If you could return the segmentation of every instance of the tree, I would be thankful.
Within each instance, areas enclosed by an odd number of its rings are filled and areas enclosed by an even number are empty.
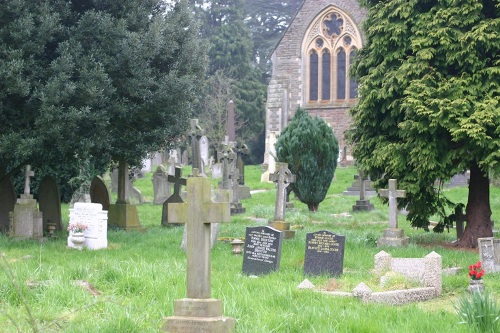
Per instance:
[[[36,166],[74,163],[76,172],[81,162],[89,159],[101,165],[110,161],[123,161],[137,166],[147,153],[159,150],[184,132],[188,125],[191,105],[205,70],[206,56],[198,35],[198,29],[185,0],[178,1],[170,11],[159,2],[153,0],[99,1],[8,1],[0,7],[0,55],[2,60],[0,66],[0,165],[11,171],[28,162]]]
[[[438,213],[441,217],[440,231],[452,222],[446,212],[451,203],[441,194],[441,187],[434,187],[435,180],[447,180],[456,173],[470,170],[469,194],[466,209],[467,228],[457,245],[464,247],[477,247],[477,238],[492,236],[488,173],[491,168],[498,168],[500,157],[500,83],[498,79],[500,72],[500,4],[496,1],[468,1],[462,2],[389,0],[385,1],[364,1],[370,11],[364,25],[367,41],[351,69],[360,84],[360,103],[351,110],[354,120],[350,134],[354,156],[363,169],[369,173],[372,179],[379,179],[375,186],[385,186],[389,178],[397,178],[399,183],[407,192],[407,198],[400,201],[410,211],[408,218],[413,226],[428,229],[430,215]]]
[[[292,120],[286,128],[281,133],[276,144],[276,153],[278,161],[287,163],[291,172],[296,175],[296,182],[291,184],[292,190],[298,199],[302,202],[308,205],[309,210],[314,212],[318,210],[319,203],[323,201],[330,186],[337,164],[337,159],[339,151],[337,139],[335,137],[332,130],[325,121],[318,117],[311,118],[304,109],[299,107]]]

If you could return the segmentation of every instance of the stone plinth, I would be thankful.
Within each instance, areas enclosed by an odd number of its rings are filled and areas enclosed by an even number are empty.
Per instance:
[[[403,229],[395,228],[388,228],[384,230],[384,232],[383,236],[377,240],[377,245],[380,246],[393,246],[400,247],[407,246],[409,242],[409,237],[404,236],[404,231]]]
[[[140,223],[136,205],[116,203],[109,206],[108,217],[108,226],[115,226],[123,229],[127,231],[143,231],[144,229]]]
[[[37,201],[29,194],[22,194],[15,205],[11,217],[10,236],[15,239],[28,239],[43,240],[43,217],[42,212],[39,211],[37,207]]]
[[[212,333],[235,332],[235,322],[234,318],[222,316],[222,301],[213,298],[203,299],[184,298],[175,301],[174,306],[174,316],[167,317],[162,330],[165,332],[193,333],[202,332]]]
[[[250,188],[248,186],[239,184],[239,199],[246,199],[251,198]]]
[[[368,200],[357,200],[355,205],[352,206],[353,211],[355,212],[366,211],[370,211],[374,210],[374,205]]]
[[[294,230],[290,230],[290,224],[289,222],[279,221],[273,221],[268,223],[269,226],[278,230],[282,232],[283,234],[283,238],[286,239],[290,239],[295,237],[295,232]]]

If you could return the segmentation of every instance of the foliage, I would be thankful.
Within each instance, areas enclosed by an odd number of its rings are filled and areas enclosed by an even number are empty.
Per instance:
[[[463,296],[455,306],[456,311],[463,323],[468,325],[472,332],[481,333],[492,333],[500,331],[500,308],[495,298],[491,297],[490,293],[486,291],[484,292],[473,292],[468,296]]]
[[[310,210],[317,211],[319,203],[323,201],[328,190],[336,168],[339,149],[337,140],[334,135],[332,130],[325,121],[318,117],[311,118],[303,108],[298,109],[289,125],[283,130],[276,144],[276,153],[278,161],[288,163],[288,167],[293,174],[296,175],[296,181],[290,185],[294,193],[300,201],[308,204]]]
[[[427,228],[430,215],[438,213],[444,223],[446,208],[453,204],[441,196],[441,187],[433,186],[436,180],[447,181],[452,175],[471,170],[470,193],[467,209],[467,225],[461,245],[475,247],[477,238],[491,236],[489,199],[487,175],[488,169],[497,167],[500,160],[500,128],[499,107],[500,83],[496,78],[500,72],[499,4],[492,1],[468,1],[464,2],[434,1],[366,1],[369,11],[364,25],[367,43],[360,52],[351,70],[360,85],[360,103],[351,110],[354,122],[349,135],[354,147],[353,153],[360,166],[369,173],[372,179],[379,179],[377,186],[385,186],[389,178],[395,178],[407,192],[407,198],[400,201],[401,206],[407,206],[412,226]]]
[[[70,167],[68,180],[79,173],[79,162],[89,159],[98,171],[110,161],[124,160],[136,166],[146,154],[161,149],[183,132],[187,126],[191,103],[198,89],[199,77],[203,75],[206,61],[203,44],[198,37],[198,29],[184,0],[178,1],[170,11],[152,0],[102,1],[19,1],[7,0],[0,8],[0,46],[0,111],[0,165],[12,172],[27,162],[34,168],[48,166],[60,172],[61,160],[66,168]]]

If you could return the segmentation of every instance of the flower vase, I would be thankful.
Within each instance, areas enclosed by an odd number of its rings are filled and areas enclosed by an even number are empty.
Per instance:
[[[479,279],[479,280],[470,279],[469,282],[468,291],[469,293],[476,292],[484,292],[485,287],[484,286],[483,280]]]
[[[85,241],[85,237],[83,233],[82,232],[78,232],[76,233],[72,233],[70,240],[74,245],[75,248],[81,250],[83,249],[83,245]]]

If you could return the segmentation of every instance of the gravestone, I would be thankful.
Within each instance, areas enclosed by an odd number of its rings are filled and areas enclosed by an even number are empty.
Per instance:
[[[188,151],[186,150],[184,150],[181,155],[181,165],[183,166],[188,165]]]
[[[478,238],[478,245],[479,249],[480,259],[482,266],[486,273],[500,272],[500,239],[496,239],[493,237],[487,237],[485,238]]]
[[[287,239],[295,237],[295,231],[290,230],[290,223],[285,222],[285,216],[286,200],[287,188],[291,183],[295,182],[295,177],[288,168],[288,163],[278,163],[276,172],[270,175],[269,176],[269,180],[274,182],[276,187],[276,194],[275,213],[273,222],[269,222],[269,226],[281,231],[284,233],[284,238]]]
[[[246,210],[242,205],[242,204],[239,200],[239,191],[240,187],[239,182],[239,172],[237,168],[234,168],[231,173],[230,177],[232,188],[231,212],[231,215],[241,214],[246,212]]]
[[[304,274],[309,275],[321,275],[340,276],[343,272],[343,265],[345,242],[345,236],[341,236],[326,230],[306,234],[306,246],[304,266]]]
[[[270,273],[279,270],[280,264],[281,252],[283,233],[278,230],[268,226],[260,226],[256,227],[247,227],[246,231],[244,251],[243,266],[242,270],[244,274],[251,275],[261,275]]]
[[[108,226],[114,228],[119,228],[128,231],[143,231],[144,229],[140,223],[136,205],[130,203],[127,194],[128,194],[127,187],[129,187],[129,172],[128,163],[125,161],[120,161],[118,167],[118,182],[117,199],[116,203],[109,205],[108,214]],[[105,209],[104,204],[102,209]]]
[[[397,183],[396,179],[389,179],[389,189],[381,189],[379,192],[380,196],[384,197],[388,197],[389,205],[389,228],[385,229],[382,237],[378,239],[377,244],[379,246],[404,246],[408,245],[409,239],[408,237],[404,236],[404,230],[399,228],[398,229],[397,214],[398,216],[397,198],[402,198],[406,196],[406,192],[402,190],[397,190]]]
[[[162,209],[162,216],[161,225],[166,226],[177,226],[181,224],[176,225],[168,222],[168,206],[173,203],[182,203],[184,202],[180,194],[182,185],[186,186],[186,179],[181,177],[182,175],[182,171],[181,167],[175,167],[175,176],[168,175],[168,181],[174,185],[173,194],[164,201]]]
[[[223,174],[222,170],[223,168],[221,163],[214,163],[211,168],[212,179],[217,179],[222,178]]]
[[[76,223],[85,224],[88,228],[84,231],[85,241],[83,247],[94,250],[97,249],[107,248],[108,243],[107,238],[107,214],[108,212],[102,209],[102,205],[97,203],[83,203],[77,202],[71,210],[70,208],[70,224]],[[67,241],[68,247],[76,247],[71,241],[71,234],[70,234]]]
[[[463,236],[464,228],[464,224],[466,221],[466,216],[463,212],[463,207],[462,205],[458,205],[455,207],[454,214],[456,226],[457,242]]]
[[[113,168],[110,173],[111,187],[111,191],[112,193],[116,193],[118,188],[118,168]]]
[[[453,176],[450,180],[445,186],[448,188],[458,187],[463,186],[468,186],[470,178],[470,171],[465,171],[467,172],[457,174]]]
[[[266,171],[262,174],[261,178],[261,182],[272,182],[269,177],[272,174],[276,171],[276,158],[275,160],[276,155],[275,144],[277,143],[277,139],[279,135],[279,132],[275,131],[270,131],[269,136],[269,150],[268,167]]]
[[[34,177],[34,173],[31,169],[30,165],[27,165],[25,171],[25,183],[24,192],[17,201],[14,207],[14,209],[10,217],[10,237],[17,239],[33,239],[41,241],[43,238],[43,217],[42,212],[38,211],[37,202],[30,193],[30,177]]]
[[[9,230],[9,226],[10,222],[9,213],[13,211],[15,206],[17,197],[14,188],[12,181],[10,177],[4,175],[0,175],[0,233],[8,234]]]
[[[187,179],[187,203],[180,203],[170,204],[168,208],[169,223],[187,223],[187,247],[186,298],[176,300],[174,304],[174,316],[166,318],[162,331],[171,332],[206,332],[211,333],[234,332],[235,322],[233,318],[222,316],[222,302],[211,297],[210,281],[211,277],[210,260],[210,223],[230,222],[230,212],[229,203],[214,203],[211,199],[211,182],[208,178],[194,176]],[[198,174],[195,170],[192,174]]]
[[[191,119],[190,124],[191,122],[191,130],[190,135],[191,139],[192,157],[192,169],[198,169],[201,174],[205,174],[204,173],[203,165],[201,161],[200,146],[200,140],[204,132],[202,128],[198,124],[198,119]]]
[[[43,215],[43,231],[48,234],[48,224],[50,223],[55,225],[55,230],[62,230],[61,208],[60,195],[57,183],[52,176],[46,175],[42,180],[39,186],[38,192],[38,196],[39,208]]]
[[[226,131],[229,141],[230,142],[234,143],[236,140],[236,131],[234,103],[231,99],[227,105],[227,114]]]
[[[222,181],[218,184],[221,189],[227,190],[231,189],[231,182],[230,177],[231,171],[234,167],[234,163],[237,157],[236,155],[230,147],[227,141],[223,146],[223,151],[218,153],[219,159],[222,165]]]
[[[203,135],[200,139],[199,142],[200,155],[201,161],[200,163],[203,163],[203,170],[206,172],[208,168],[209,160],[209,141],[207,137]]]
[[[235,150],[237,157],[236,161],[236,165],[239,171],[240,176],[239,181],[239,199],[246,199],[251,197],[250,191],[249,187],[245,185],[245,164],[243,158],[244,155],[248,155],[250,151],[246,145],[240,142],[236,144]]]
[[[158,205],[163,204],[166,199],[170,196],[170,184],[168,181],[168,175],[166,169],[162,165],[158,165],[156,170],[153,174],[152,179],[154,195],[153,204]]]
[[[356,201],[356,204],[352,207],[354,212],[365,211],[370,211],[374,210],[374,204],[370,203],[369,199],[366,199],[366,184],[369,180],[369,178],[364,176],[363,172],[360,171],[359,176],[360,183],[360,187],[359,191],[360,199]]]
[[[103,209],[107,211],[109,210],[110,202],[110,196],[108,188],[102,178],[97,176],[93,179],[91,183],[89,192],[90,192],[91,203],[97,203],[101,204]]]
[[[366,198],[371,197],[376,195],[376,192],[372,185],[372,182],[369,177],[364,178],[366,177],[359,176],[363,173],[360,170],[359,174],[354,175],[354,180],[352,184],[347,190],[343,192],[343,195],[350,195],[355,196],[360,195],[361,183],[361,179],[365,179],[364,183],[365,189],[365,196]]]

